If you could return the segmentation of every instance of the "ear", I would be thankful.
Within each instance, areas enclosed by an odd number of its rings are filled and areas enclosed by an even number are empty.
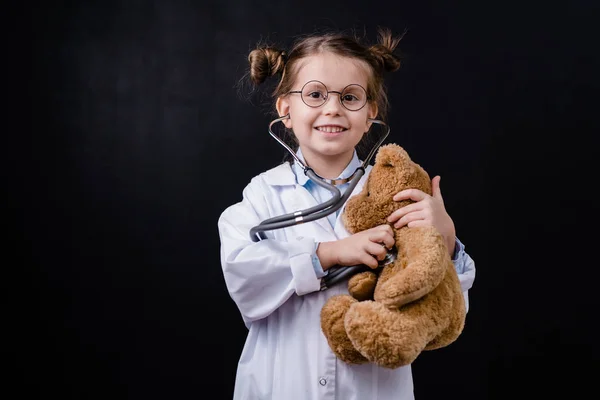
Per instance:
[[[276,108],[279,116],[281,117],[289,114],[290,109],[290,105],[289,100],[287,97],[278,97],[277,101],[276,102]],[[285,119],[281,122],[283,122],[286,128],[291,129],[292,127],[291,118],[287,118],[289,119]]]
[[[374,119],[377,117],[378,113],[378,107],[376,102],[369,102],[367,106],[368,106],[368,112],[367,117],[370,119]],[[367,123],[367,130],[371,128],[372,123],[369,120]]]

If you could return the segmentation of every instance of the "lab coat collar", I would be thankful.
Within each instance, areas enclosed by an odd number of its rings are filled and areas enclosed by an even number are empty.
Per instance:
[[[346,167],[339,176],[334,179],[343,179],[351,176],[361,164],[355,149],[352,159]],[[305,173],[302,167],[298,162],[293,162],[292,169],[295,174],[297,179],[297,183],[304,186],[309,179]],[[296,154],[300,160],[304,163],[306,163],[303,156],[302,152],[299,147]]]
[[[305,185],[309,178],[305,175],[301,166],[295,162],[291,166],[290,162],[285,162],[274,168],[265,172],[264,178],[269,185],[275,186],[279,186],[299,184],[303,186]],[[356,151],[355,150],[351,161],[337,179],[341,179],[350,176],[361,164]],[[297,150],[297,155],[304,163],[304,159],[300,149]]]
[[[264,178],[267,184],[273,186],[277,186],[296,185],[296,177],[291,168],[289,162],[285,162],[265,172],[264,173]]]

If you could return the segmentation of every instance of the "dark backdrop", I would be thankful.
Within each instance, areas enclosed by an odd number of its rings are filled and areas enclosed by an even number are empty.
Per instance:
[[[317,1],[153,1],[60,1],[30,6],[15,17],[5,39],[13,75],[5,75],[5,87],[16,90],[8,116],[30,114],[7,126],[5,154],[7,182],[12,184],[6,205],[10,221],[17,221],[17,257],[2,269],[27,271],[25,292],[7,278],[6,324],[14,334],[5,344],[19,393],[32,392],[36,398],[111,399],[231,399],[236,366],[247,331],[225,288],[220,266],[217,219],[223,208],[241,199],[241,191],[252,176],[277,164],[285,153],[267,133],[270,103],[264,95],[241,96],[235,84],[245,73],[247,52],[261,39],[287,47],[295,35],[323,29],[356,29],[374,40],[377,25],[407,32],[399,47],[405,57],[402,68],[387,79],[391,103],[389,141],[403,145],[432,175],[440,174],[443,196],[458,233],[477,265],[477,279],[470,293],[471,307],[463,336],[451,347],[424,354],[413,364],[417,398],[496,399],[557,396],[579,398],[596,387],[599,357],[595,326],[599,302],[595,299],[598,262],[591,257],[597,230],[593,140],[598,131],[598,7],[596,2],[488,1],[451,2]],[[28,48],[18,42],[33,39]],[[26,81],[29,97],[22,98]]]

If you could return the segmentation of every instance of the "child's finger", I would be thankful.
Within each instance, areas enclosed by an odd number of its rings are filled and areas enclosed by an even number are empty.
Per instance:
[[[429,195],[420,190],[416,189],[408,189],[401,191],[394,195],[393,198],[394,201],[399,201],[409,199],[416,201],[420,201],[424,199],[424,198]]]

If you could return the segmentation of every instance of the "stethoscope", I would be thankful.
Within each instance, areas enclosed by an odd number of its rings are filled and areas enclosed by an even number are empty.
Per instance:
[[[369,163],[377,150],[389,134],[390,130],[389,126],[381,120],[369,119],[369,122],[381,125],[385,128],[385,133],[373,147],[363,162],[350,177],[344,179],[332,180],[321,177],[301,161],[294,151],[279,137],[272,130],[273,125],[289,118],[289,114],[271,121],[268,128],[269,134],[279,142],[293,157],[298,164],[303,168],[304,174],[316,184],[326,189],[332,193],[332,198],[327,201],[316,206],[264,220],[258,225],[250,229],[250,236],[252,241],[257,242],[266,238],[265,231],[283,228],[316,220],[324,217],[338,210],[345,203],[364,174]],[[365,265],[331,267],[327,274],[321,280],[321,290],[324,290],[344,280],[348,277],[362,271],[371,269]],[[378,262],[380,266],[386,265],[394,261],[397,256],[397,250],[394,248],[387,253],[385,258]],[[337,186],[349,182],[349,186],[342,196]]]

